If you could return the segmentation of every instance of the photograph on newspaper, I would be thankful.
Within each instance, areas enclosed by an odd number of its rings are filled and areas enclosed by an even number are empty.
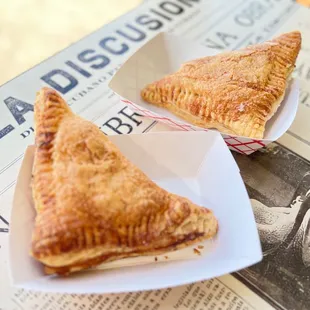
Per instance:
[[[269,147],[256,152],[249,156],[243,156],[233,151],[234,156],[237,161],[251,200],[256,221],[260,236],[264,257],[262,262],[239,272],[237,277],[241,279],[259,294],[280,309],[310,309],[310,297],[308,293],[310,289],[310,163],[304,159],[278,144],[273,143]]]

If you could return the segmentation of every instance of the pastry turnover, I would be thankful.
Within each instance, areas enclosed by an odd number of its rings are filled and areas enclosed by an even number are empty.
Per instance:
[[[242,50],[223,53],[215,56],[206,57],[188,62],[182,65],[178,71],[146,86],[141,93],[142,98],[146,101],[157,106],[165,108],[181,118],[195,125],[205,128],[213,128],[225,133],[259,139],[263,138],[266,123],[275,113],[283,99],[290,75],[294,68],[301,45],[301,35],[298,31],[284,34],[270,41],[260,44],[250,46]]]
[[[218,228],[217,221],[210,210],[196,205],[187,199],[170,193],[156,185],[141,171],[121,154],[117,147],[93,124],[74,114],[58,93],[51,89],[43,88],[37,95],[35,106],[35,150],[32,187],[35,208],[37,212],[32,238],[31,255],[45,265],[45,271],[50,274],[65,274],[101,264],[100,263],[128,257],[143,255],[151,255],[177,249],[214,236]]]

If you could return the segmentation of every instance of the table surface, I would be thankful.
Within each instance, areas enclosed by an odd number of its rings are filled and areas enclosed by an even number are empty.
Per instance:
[[[116,18],[124,14],[142,3],[142,0],[93,0],[90,2],[82,0],[55,0],[51,1],[43,0],[12,0],[10,1],[0,0],[0,32],[1,36],[0,53],[1,64],[0,79],[0,85],[8,81],[28,69],[78,40]]]

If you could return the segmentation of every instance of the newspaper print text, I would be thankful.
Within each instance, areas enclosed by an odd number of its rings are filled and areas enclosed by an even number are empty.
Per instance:
[[[46,85],[53,88],[64,95],[71,91],[78,85],[81,80],[91,78],[97,70],[107,69],[107,66],[111,63],[111,59],[128,53],[132,49],[136,49],[135,44],[145,41],[152,31],[159,32],[164,25],[172,21],[200,2],[200,0],[172,0],[170,1],[160,1],[156,7],[150,9],[143,14],[138,14],[133,20],[126,23],[98,41],[97,44],[84,49],[71,59],[66,60],[64,63],[44,74],[40,78]],[[14,118],[18,125],[20,125],[25,122],[24,115],[29,112],[33,112],[33,106],[17,98],[7,97],[4,102]],[[14,130],[16,125],[9,124],[0,129],[0,139],[4,137]]]

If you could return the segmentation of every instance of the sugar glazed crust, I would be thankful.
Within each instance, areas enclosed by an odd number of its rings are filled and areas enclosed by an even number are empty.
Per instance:
[[[170,193],[156,185],[141,171],[124,157],[103,133],[93,124],[75,115],[58,93],[51,89],[43,88],[37,95],[35,106],[35,151],[32,188],[35,207],[37,213],[32,238],[31,255],[44,264],[46,273],[51,274],[66,274],[117,259],[141,255],[152,255],[178,249],[196,242],[213,237],[218,229],[217,221],[210,210],[196,205],[187,199]]]
[[[301,34],[297,30],[280,36],[264,43],[250,46],[242,50],[223,53],[215,56],[206,57],[188,62],[182,65],[178,71],[146,86],[141,92],[142,98],[147,102],[166,109],[192,124],[205,128],[213,128],[225,133],[259,139],[263,139],[266,123],[275,113],[284,97],[290,75],[295,67],[295,62],[301,47]]]

